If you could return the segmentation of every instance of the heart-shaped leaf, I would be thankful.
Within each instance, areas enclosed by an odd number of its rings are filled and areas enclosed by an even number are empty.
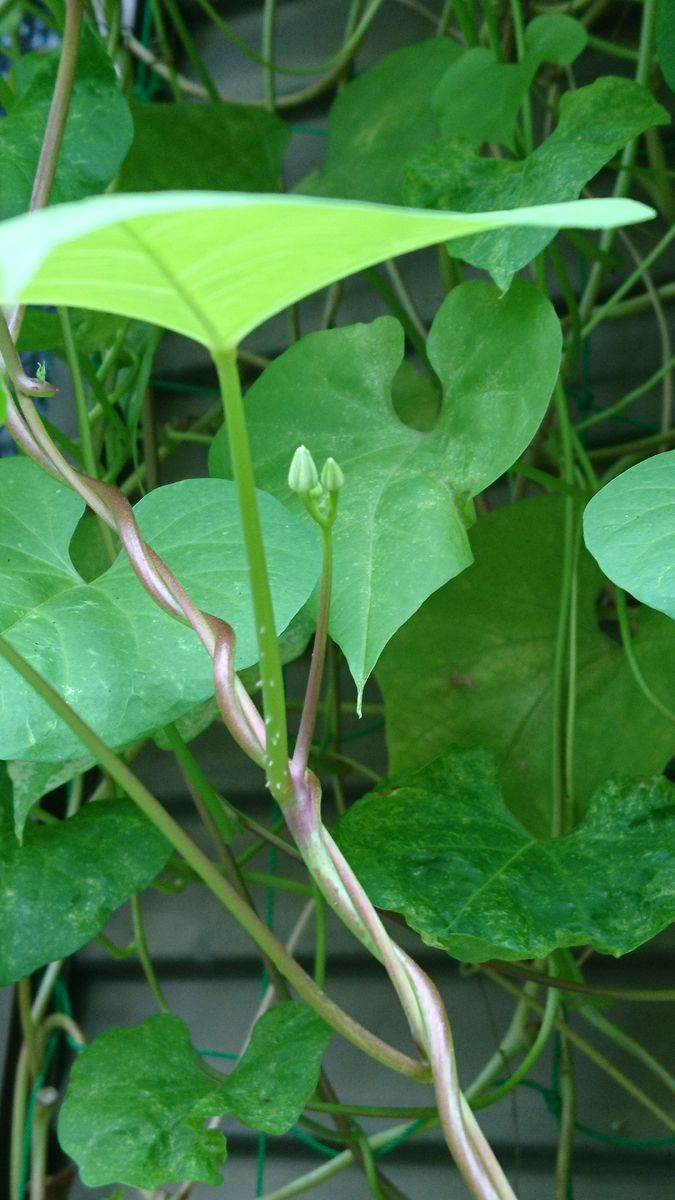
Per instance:
[[[477,147],[481,142],[497,142],[515,151],[515,130],[519,108],[542,62],[553,62],[566,66],[582,52],[587,40],[586,30],[580,22],[563,14],[540,14],[528,24],[525,31],[525,55],[519,63],[499,62],[491,50],[478,46],[467,49],[447,70],[433,93],[433,106],[439,117],[440,133],[447,138],[463,137]],[[414,149],[418,153],[424,148],[421,137]]]
[[[615,778],[603,784],[593,796],[584,820],[570,835],[538,843],[517,822],[503,803],[493,759],[482,750],[451,750],[415,774],[399,778],[357,802],[340,821],[336,832],[342,849],[374,902],[379,908],[400,912],[425,942],[466,961],[479,962],[495,957],[507,960],[542,958],[556,949],[583,944],[616,956],[628,953],[660,931],[675,918],[675,787],[663,778],[632,780]]]
[[[170,854],[170,845],[138,811],[130,800],[114,800],[89,805],[66,821],[45,825],[27,824],[21,846],[15,837],[11,785],[3,763],[0,767],[0,873],[3,881],[0,891],[0,985],[12,983],[50,962],[70,955],[93,938],[105,924],[112,913],[134,893],[144,889],[165,864]]]
[[[111,1030],[98,1037],[74,1065],[59,1120],[58,1132],[61,1145],[77,1162],[83,1181],[91,1187],[119,1181],[138,1188],[150,1188],[185,1178],[215,1185],[221,1183],[220,1167],[226,1158],[225,1140],[219,1132],[202,1128],[205,1117],[232,1113],[244,1124],[273,1135],[287,1132],[297,1120],[316,1086],[323,1054],[331,1035],[329,1027],[304,1005],[284,1002],[271,1009],[256,1023],[249,1046],[232,1073],[220,1084],[207,1077],[192,1045],[186,1024],[177,1017],[162,1013],[132,1028]]]
[[[550,303],[533,287],[521,281],[502,299],[493,286],[475,282],[453,289],[436,316],[428,343],[428,355],[444,389],[444,402],[435,428],[427,434],[403,425],[392,409],[392,384],[403,355],[403,332],[393,318],[381,318],[369,326],[361,325],[309,335],[275,361],[247,393],[247,420],[258,481],[275,496],[302,512],[302,506],[287,488],[288,465],[297,443],[306,443],[319,464],[331,454],[346,474],[334,531],[334,585],[330,633],[342,647],[360,693],[387,640],[428,595],[467,566],[472,559],[464,524],[469,500],[504,471],[530,441],[545,412],[559,367],[560,328]],[[216,474],[230,475],[227,440],[219,433],[212,449],[211,469]]]
[[[593,497],[584,512],[584,533],[586,544],[607,576],[644,603],[675,618],[675,450],[655,456],[639,463],[612,480]]]
[[[97,1038],[74,1063],[58,1121],[58,1136],[63,1150],[77,1162],[83,1183],[90,1187],[120,1182],[136,1188],[148,1189],[186,1179],[217,1186],[222,1183],[221,1167],[227,1155],[225,1138],[220,1131],[204,1129],[204,1117],[223,1114],[218,1085],[207,1075],[191,1042],[188,1028],[180,1018],[161,1013],[134,1027],[111,1029]]]
[[[604,76],[588,86],[565,94],[561,100],[559,122],[555,132],[523,161],[480,157],[468,142],[460,139],[441,142],[422,150],[409,164],[406,174],[406,197],[411,204],[430,208],[469,210],[571,200],[628,140],[655,124],[669,122],[667,111],[655,101],[649,91],[631,80]],[[475,266],[488,270],[500,287],[507,287],[510,279],[552,240],[554,230],[505,229],[458,240],[451,246],[452,253]]]
[[[0,460],[0,625],[7,637],[109,745],[119,746],[148,734],[191,710],[213,693],[212,664],[193,631],[160,610],[139,583],[123,553],[100,578],[85,584],[69,560],[68,545],[84,505],[74,494],[45,475],[30,460]],[[234,486],[223,481],[191,479],[154,490],[134,508],[144,536],[177,575],[200,607],[229,621],[237,635],[237,663],[241,668],[256,663],[258,654],[248,588],[248,575]],[[316,533],[269,496],[258,493],[278,629],[283,630],[311,593],[319,573],[320,553]],[[0,744],[6,757],[51,762],[80,758],[83,752],[81,743],[23,681],[4,663],[0,667]]]
[[[484,746],[496,756],[505,799],[514,813],[535,836],[547,837],[552,825],[553,698],[552,682],[562,582],[563,502],[558,496],[531,500],[493,512],[477,523],[471,534],[475,562],[471,569],[434,594],[393,638],[376,669],[385,704],[391,770],[398,772],[418,769],[453,743]],[[650,775],[662,771],[675,750],[675,729],[645,698],[635,682],[619,641],[600,629],[597,605],[604,582],[592,559],[581,548],[578,560],[574,748],[574,795],[582,812],[593,791],[614,771]],[[636,613],[635,654],[651,686],[667,701],[675,672],[675,627],[666,618],[645,608]]]
[[[437,213],[307,197],[194,192],[98,196],[73,205],[56,206],[15,218],[0,225],[0,303],[58,304],[106,311],[139,318],[194,338],[215,352],[231,348],[262,321],[302,297],[338,279],[387,258],[462,235],[509,225],[602,227],[642,220],[654,211],[629,200],[591,200],[524,210],[470,214]]]
[[[451,39],[435,37],[422,42],[402,47],[383,57],[374,65],[351,81],[340,91],[330,110],[326,159],[319,174],[302,185],[310,194],[393,204],[404,203],[403,180],[405,164],[422,146],[437,139],[441,132],[437,115],[432,104],[433,89],[444,77],[448,69],[462,54],[460,45]]]

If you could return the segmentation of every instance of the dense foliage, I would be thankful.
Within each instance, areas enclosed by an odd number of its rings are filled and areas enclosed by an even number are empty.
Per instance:
[[[405,5],[351,0],[343,42],[326,63],[296,69],[275,54],[275,3],[260,4],[260,44],[248,45],[221,5],[147,2],[132,28],[121,0],[7,3],[0,10],[3,45],[0,205],[0,396],[9,452],[0,462],[0,983],[15,984],[21,1032],[11,1133],[10,1200],[47,1196],[50,1126],[86,1185],[141,1189],[227,1183],[226,1140],[217,1125],[226,1114],[263,1135],[299,1130],[338,1150],[324,1167],[261,1196],[283,1200],[355,1163],[372,1197],[402,1197],[373,1155],[418,1132],[440,1129],[470,1194],[483,1200],[516,1196],[472,1114],[513,1090],[546,1051],[594,1053],[574,1028],[586,1015],[669,1093],[664,1102],[594,1055],[647,1110],[659,1136],[673,1138],[675,1077],[599,1010],[604,994],[584,972],[590,952],[620,957],[662,932],[675,918],[675,792],[666,772],[675,751],[675,643],[673,354],[666,309],[675,292],[666,270],[675,217],[668,122],[675,76],[675,7],[672,0],[619,4],[415,3],[421,36],[372,61],[378,26]],[[146,888],[208,888],[258,945],[273,991],[234,1067],[225,1075],[196,1050],[201,1035],[169,1010],[144,937],[139,896]],[[128,902],[148,994],[148,1019],[89,1040],[63,1002],[64,959],[99,937],[112,913]],[[503,1046],[461,1095],[447,1017],[436,987],[391,932],[401,920],[425,942],[516,994]],[[326,987],[325,904],[385,967],[414,1037],[414,1056],[392,1046],[335,1003]],[[267,875],[264,887],[300,890],[316,915],[315,973],[308,974],[256,913],[250,891],[256,856],[269,845],[307,869],[302,882]],[[434,1107],[391,1106],[367,1107],[368,1094],[337,1098],[320,1061],[333,1031],[399,1074],[434,1085]],[[202,417],[156,421],[152,404],[163,337],[180,335],[208,351],[218,403]],[[189,743],[215,722],[259,768],[276,807],[265,825],[213,789]],[[175,754],[211,844],[206,854],[139,780],[129,763],[149,742]],[[595,347],[639,319],[658,346],[629,390],[607,396]],[[260,71],[261,100],[225,95],[193,30],[199,23]],[[343,743],[344,721],[375,714],[386,739],[390,776],[384,780]],[[571,1084],[562,1089],[555,1197],[570,1196],[576,1099]],[[208,476],[161,485],[162,463],[190,442],[208,447]],[[322,149],[315,171],[289,179],[285,153],[307,135]],[[292,337],[281,347],[275,323],[264,355],[249,335],[286,309]],[[306,681],[299,711],[286,701],[283,667],[294,662]],[[65,432],[50,376],[62,372],[77,431]],[[367,291],[370,320],[349,323],[354,285]],[[366,1135],[356,1118],[403,1118],[404,1124]],[[339,817],[331,832],[321,818],[321,787],[331,792]],[[52,1065],[59,1036],[73,1059],[64,1079]],[[610,994],[629,996],[618,963]]]

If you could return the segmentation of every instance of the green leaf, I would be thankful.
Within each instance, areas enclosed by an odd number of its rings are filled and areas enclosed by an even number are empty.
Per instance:
[[[330,110],[326,159],[321,172],[302,189],[317,195],[399,204],[403,202],[403,175],[406,162],[421,146],[439,137],[440,127],[431,100],[435,85],[440,82],[449,66],[461,55],[461,47],[451,39],[437,37],[393,51],[342,89]]]
[[[504,804],[492,758],[480,749],[461,752],[453,749],[413,775],[399,778],[357,802],[338,823],[338,842],[374,903],[382,909],[401,913],[427,944],[441,948],[463,961],[480,962],[492,958],[508,960],[544,958],[555,949],[580,945],[620,957],[659,933],[675,916],[675,787],[663,778],[634,780],[614,778],[603,784],[593,796],[585,819],[570,835],[538,843],[517,823]]]
[[[138,1188],[150,1188],[185,1178],[215,1185],[222,1183],[219,1169],[226,1157],[226,1143],[220,1132],[203,1130],[204,1118],[232,1113],[243,1123],[270,1134],[285,1133],[294,1125],[317,1084],[321,1059],[331,1035],[330,1028],[307,1007],[291,1002],[276,1005],[257,1022],[248,1048],[230,1076],[218,1083],[207,1077],[191,1043],[188,1028],[179,1018],[163,1013],[132,1028],[111,1030],[95,1040],[73,1067],[59,1120],[58,1133],[62,1147],[77,1162],[83,1182],[91,1187],[119,1181]]]
[[[87,23],[82,33],[73,93],[51,194],[52,202],[70,201],[101,191],[110,183],[129,148],[133,134],[131,116],[120,89],[112,62],[99,38]],[[0,156],[3,166],[0,176],[0,215],[4,218],[23,212],[27,208],[54,87],[60,54],[60,49],[25,56],[14,66],[18,97],[10,112],[0,123]]]
[[[462,137],[476,147],[483,141],[497,142],[513,150],[515,146],[515,128],[519,109],[530,83],[531,74],[526,65],[497,62],[492,51],[483,47],[474,47],[464,52],[445,74],[434,92],[433,103],[438,114],[441,134],[448,138]],[[418,141],[415,151],[422,149]],[[533,73],[538,63],[534,62]]]
[[[433,595],[389,644],[377,668],[377,679],[384,696],[391,771],[415,770],[439,754],[450,742],[483,746],[496,756],[506,803],[534,836],[546,837],[552,826],[552,679],[562,580],[563,499],[549,496],[494,511],[471,531],[475,562],[470,570]],[[675,750],[675,731],[671,723],[651,706],[635,683],[620,644],[599,627],[597,604],[604,582],[591,557],[580,549],[578,564],[577,674],[574,737],[574,794],[581,813],[592,793],[614,771],[634,775],[661,772]],[[661,615],[642,608],[636,615],[635,652],[650,685],[667,699],[675,672],[675,627]]]
[[[74,761],[49,763],[14,760],[6,764],[9,777],[13,786],[13,804],[15,835],[21,842],[27,817],[32,807],[44,796],[55,789],[71,781],[78,775],[94,766],[96,761],[92,756],[87,756]]]
[[[121,169],[117,182],[117,190],[131,192],[150,192],[160,190],[196,190],[270,192],[277,191],[284,152],[290,136],[289,128],[276,115],[251,105],[223,103],[185,104],[154,104],[135,101],[131,106],[135,133],[132,147]]]
[[[218,1085],[206,1075],[190,1040],[188,1028],[180,1018],[162,1013],[134,1027],[111,1029],[97,1038],[74,1063],[59,1118],[58,1137],[63,1150],[77,1162],[84,1185],[93,1187],[120,1182],[136,1188],[151,1188],[187,1179],[216,1186],[223,1182],[220,1169],[226,1158],[226,1141],[220,1131],[204,1129],[204,1117],[223,1114]]]
[[[531,286],[521,281],[501,300],[493,286],[475,282],[453,289],[436,316],[428,341],[428,356],[445,391],[437,426],[428,435],[402,424],[392,409],[392,385],[403,356],[403,333],[394,318],[308,335],[271,364],[247,394],[247,421],[258,482],[295,511],[303,512],[303,504],[287,488],[288,467],[296,445],[306,444],[319,465],[332,454],[346,475],[334,531],[334,583],[330,630],[343,650],[360,693],[387,640],[430,594],[471,562],[471,554],[465,529],[469,501],[507,468],[530,441],[545,412],[559,366],[560,326],[548,301]],[[230,475],[227,440],[219,433],[214,441],[210,465],[213,474]]]
[[[296,196],[174,192],[104,196],[24,215],[0,225],[0,303],[60,304],[118,313],[144,320],[193,338],[213,351],[231,348],[262,321],[316,289],[386,258],[508,222],[515,225],[601,227],[645,219],[654,211],[629,200],[591,200],[530,210],[476,214],[434,213]]]
[[[137,580],[123,553],[101,577],[85,584],[70,561],[67,548],[83,507],[81,500],[26,459],[0,460],[0,626],[10,641],[63,696],[109,745],[117,747],[144,736],[187,713],[213,694],[212,663],[191,629],[159,610]],[[154,490],[134,507],[143,534],[179,578],[200,607],[229,621],[237,636],[237,664],[243,668],[257,661],[257,646],[248,590],[248,573],[233,485],[221,481],[191,479]],[[311,593],[319,573],[320,557],[317,535],[270,497],[260,493],[259,499],[279,631],[286,626]],[[51,762],[80,758],[83,750],[79,741],[22,680],[4,663],[0,667],[0,743],[7,758]]]
[[[545,13],[534,17],[526,26],[524,35],[526,58],[536,60],[537,66],[542,62],[547,62],[562,66],[568,66],[583,52],[588,40],[588,34],[584,25],[574,18],[562,13]]]
[[[587,547],[609,578],[641,601],[675,619],[675,450],[655,456],[637,464],[611,481],[592,498],[584,513],[584,535]]]
[[[409,164],[406,176],[406,196],[410,203],[422,207],[463,210],[486,209],[572,200],[627,141],[653,125],[669,121],[666,111],[654,100],[649,91],[631,80],[604,76],[588,86],[565,94],[561,100],[559,123],[553,134],[523,161],[479,157],[468,142],[459,139],[438,143],[423,150]],[[488,270],[500,287],[507,287],[512,275],[538,254],[555,236],[552,229],[502,230],[456,240],[451,252],[474,266]]]
[[[483,47],[469,48],[449,67],[433,93],[432,106],[438,114],[441,134],[448,138],[462,137],[476,147],[483,142],[497,142],[515,151],[515,132],[519,109],[542,61],[568,65],[582,52],[587,40],[586,30],[580,22],[563,14],[544,14],[532,19],[525,31],[525,56],[518,64],[499,62],[492,51]],[[422,149],[423,141],[419,138],[409,157]]]
[[[90,804],[66,821],[48,825],[27,824],[21,845],[16,841],[10,781],[4,766],[0,767],[0,872],[3,884],[0,894],[0,985],[12,983],[50,962],[70,955],[93,938],[106,923],[112,913],[134,893],[145,888],[167,862],[171,846],[138,811],[130,800],[117,800]]]
[[[274,1005],[256,1024],[249,1044],[241,1060],[221,1087],[221,1093],[229,1111],[248,1127],[276,1135],[287,1133],[297,1121],[317,1085],[322,1058],[331,1037],[331,1029],[306,1005],[289,1002]]]
[[[0,375],[0,426],[4,425],[6,417],[8,397],[4,381]]]
[[[659,0],[657,7],[655,31],[655,47],[659,63],[663,76],[671,91],[675,92],[675,0]]]

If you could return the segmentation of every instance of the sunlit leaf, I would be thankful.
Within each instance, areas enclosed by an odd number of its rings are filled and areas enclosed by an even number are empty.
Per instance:
[[[626,78],[602,77],[589,86],[565,93],[561,100],[559,121],[555,131],[523,161],[479,156],[468,141],[458,138],[424,148],[408,166],[406,195],[410,203],[422,207],[465,210],[484,209],[569,200],[578,195],[581,190],[628,140],[655,124],[668,122],[669,116],[646,89]],[[502,288],[507,286],[513,274],[524,266],[551,241],[555,231],[539,229],[505,229],[458,240],[451,248],[454,255],[488,271]]]
[[[652,209],[629,200],[599,200],[505,212],[470,214],[439,213],[297,196],[172,192],[105,196],[24,215],[0,225],[0,303],[60,304],[117,313],[145,320],[194,338],[213,350],[231,347],[269,316],[323,286],[388,257],[503,224],[592,227],[630,223],[652,215]]]

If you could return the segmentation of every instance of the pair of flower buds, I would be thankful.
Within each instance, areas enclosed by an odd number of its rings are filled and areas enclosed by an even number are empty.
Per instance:
[[[291,463],[288,476],[288,487],[301,497],[310,515],[321,525],[325,527],[332,525],[337,512],[337,496],[344,483],[344,475],[336,461],[331,456],[326,460],[319,475],[314,459],[306,446],[301,445],[296,450]]]

